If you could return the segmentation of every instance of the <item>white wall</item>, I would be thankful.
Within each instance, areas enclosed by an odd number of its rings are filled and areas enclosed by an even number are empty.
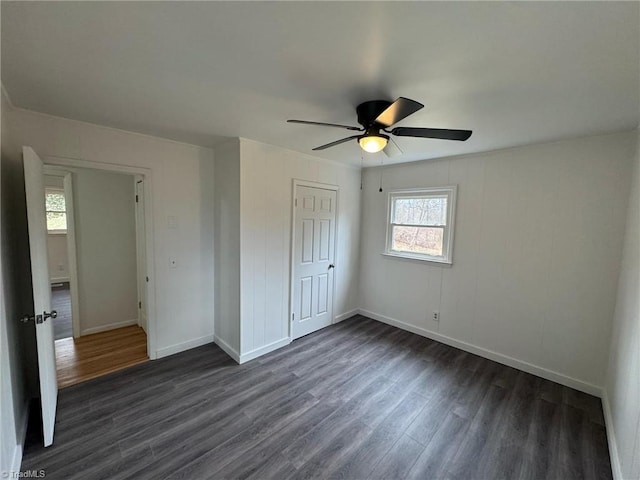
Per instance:
[[[155,326],[150,324],[149,335],[156,338],[157,351],[148,352],[152,358],[178,352],[213,340],[213,181],[213,151],[209,149],[17,109],[8,114],[16,145],[29,145],[48,163],[60,162],[59,157],[84,160],[101,164],[145,168],[149,174],[147,185],[151,189],[152,201],[148,207],[152,209],[154,240],[154,260],[149,266],[151,281],[149,288],[154,290],[156,299]],[[177,228],[169,228],[168,216],[176,217]],[[169,257],[177,259],[177,268],[169,268]]]
[[[290,253],[292,182],[296,179],[339,185],[334,308],[334,318],[341,320],[355,313],[358,306],[358,280],[360,204],[360,173],[359,169],[246,139],[240,139],[241,161],[240,175],[241,191],[240,197],[241,261],[241,353],[244,359],[252,358],[289,341]]]
[[[640,131],[636,135],[636,150],[632,176],[632,185],[626,219],[626,228],[614,319],[607,380],[605,385],[604,406],[614,475],[617,480],[630,480],[640,478]]]
[[[365,169],[364,179],[360,282],[360,303],[364,313],[595,394],[599,394],[604,379],[621,251],[634,135],[622,133],[510,149],[487,153],[393,166],[383,169],[384,193],[378,193],[380,168]],[[458,198],[453,263],[451,267],[381,256],[385,246],[387,195],[389,189],[436,186],[458,184]],[[432,311],[440,311],[440,323],[430,320]]]
[[[98,170],[79,168],[73,170],[73,197],[79,293],[79,316],[80,336],[138,323],[135,206],[134,176]]]
[[[357,289],[360,206],[360,173],[358,169],[245,139],[235,139],[216,147],[216,287],[216,342],[239,362],[244,362],[289,343],[290,254],[291,214],[293,178],[331,184],[339,186],[334,316],[337,322],[355,313],[357,309]]]
[[[67,242],[67,235],[58,233],[48,233],[47,238],[47,248],[48,258],[49,276],[52,283],[69,281],[68,261]]]
[[[215,152],[215,256],[216,260],[215,271],[215,341],[229,353],[234,359],[239,360],[240,350],[240,206],[240,142],[237,138],[216,147]]]
[[[34,367],[36,361],[33,348],[35,343],[35,327],[32,323],[25,325],[17,321],[21,316],[33,310],[33,300],[31,296],[31,287],[29,253],[22,246],[27,235],[26,212],[22,158],[9,124],[10,105],[3,92],[1,102],[1,152],[0,163],[1,167],[0,252],[1,267],[0,272],[0,472],[17,470],[20,464],[28,411],[28,402],[36,393],[37,374]]]

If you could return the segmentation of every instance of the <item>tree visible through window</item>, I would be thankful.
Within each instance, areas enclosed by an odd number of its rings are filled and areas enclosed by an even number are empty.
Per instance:
[[[453,206],[455,202],[455,186],[435,189],[426,189],[408,192],[390,192],[389,197],[389,221],[387,243],[387,254],[417,258],[447,263],[451,263],[451,252],[453,217]]]
[[[67,229],[66,209],[64,193],[62,190],[57,190],[47,189],[45,193],[45,204],[46,212],[47,230],[50,232],[65,233]]]

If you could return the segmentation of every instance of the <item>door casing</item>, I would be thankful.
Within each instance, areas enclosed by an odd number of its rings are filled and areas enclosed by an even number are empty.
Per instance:
[[[153,183],[152,169],[98,162],[82,159],[53,156],[42,156],[45,165],[60,167],[94,169],[128,174],[143,177],[145,186],[144,191],[144,218],[145,222],[144,229],[145,234],[146,272],[145,277],[149,278],[146,291],[147,319],[147,354],[151,360],[157,359],[157,341],[155,276],[153,220],[152,215]]]

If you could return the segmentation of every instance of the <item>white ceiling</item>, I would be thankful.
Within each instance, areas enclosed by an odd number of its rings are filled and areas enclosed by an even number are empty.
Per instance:
[[[469,129],[475,132],[468,142],[399,138],[397,142],[406,154],[392,161],[410,161],[554,140],[569,137],[635,128],[639,121],[639,2],[467,2],[365,2],[345,3],[323,2],[158,2],[2,2],[2,81],[15,106],[65,117],[210,146],[225,137],[240,136],[308,153],[314,147],[352,134],[347,130],[286,124],[287,117],[355,125],[355,106],[364,100],[409,97],[427,106],[398,125]],[[360,150],[354,141],[316,154],[321,157],[360,164]],[[367,155],[366,164],[379,163],[381,154]]]

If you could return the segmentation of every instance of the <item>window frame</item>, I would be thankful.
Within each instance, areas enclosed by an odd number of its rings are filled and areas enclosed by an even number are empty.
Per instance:
[[[383,255],[405,259],[416,260],[448,265],[453,265],[453,246],[455,226],[455,217],[457,194],[457,185],[449,186],[392,190],[388,192],[386,226],[386,235],[385,248]],[[393,227],[397,225],[404,225],[393,223],[394,206],[395,200],[399,198],[417,198],[432,197],[434,196],[447,196],[446,225],[442,226],[443,230],[443,256],[437,256],[426,254],[397,251],[392,249],[393,241]],[[412,225],[404,224],[406,226],[431,227],[427,225]],[[438,228],[438,226],[430,226],[433,227]]]
[[[65,213],[65,222],[67,225],[67,229],[60,229],[50,230],[47,224],[47,234],[52,235],[66,235],[68,232],[68,222],[66,200],[66,196],[65,192],[63,188],[45,186],[45,221],[46,219],[47,213],[51,212],[54,213]],[[48,210],[46,206],[46,196],[50,193],[61,194],[65,199],[65,210],[63,211]]]

